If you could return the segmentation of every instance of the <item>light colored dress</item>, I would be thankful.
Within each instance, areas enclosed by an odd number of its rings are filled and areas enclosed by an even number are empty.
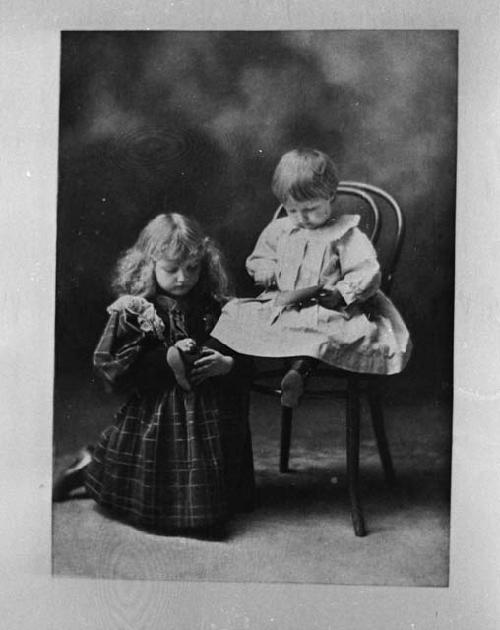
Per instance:
[[[285,291],[320,285],[327,289],[338,288],[346,304],[335,310],[327,309],[316,303],[301,308],[297,306],[282,307],[275,304],[276,290],[267,290],[256,298],[233,299],[224,306],[219,320],[211,335],[239,353],[263,357],[284,357],[310,356],[336,367],[357,372],[379,374],[396,374],[405,367],[411,352],[411,341],[403,319],[391,301],[379,290],[381,275],[376,253],[371,241],[358,227],[360,217],[356,215],[343,215],[319,228],[308,230],[294,226],[288,217],[273,220],[262,232],[252,253],[245,262],[250,276],[261,270],[274,272],[278,291]]]

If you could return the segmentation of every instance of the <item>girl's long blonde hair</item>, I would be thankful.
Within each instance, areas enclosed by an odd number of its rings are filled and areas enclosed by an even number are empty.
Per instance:
[[[201,264],[200,278],[197,285],[202,293],[220,302],[226,302],[233,290],[223,260],[222,253],[213,240],[204,233],[198,222],[191,218],[177,213],[159,214],[145,226],[134,245],[126,251],[118,260],[112,281],[112,288],[117,295],[129,294],[150,298],[156,294],[155,263],[165,257],[174,260],[184,260],[191,258],[199,260]]]

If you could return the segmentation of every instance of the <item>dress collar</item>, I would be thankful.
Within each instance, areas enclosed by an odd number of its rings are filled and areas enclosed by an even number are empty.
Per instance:
[[[292,224],[288,217],[284,218],[290,223],[289,233],[302,233],[313,238],[317,235],[328,233],[329,238],[333,240],[338,240],[349,230],[359,224],[360,216],[356,215],[343,214],[337,218],[330,219],[326,224],[314,230],[306,230]]]
[[[157,293],[154,300],[157,305],[161,308],[165,310],[170,310],[175,308],[179,308],[179,301],[172,297],[161,293]]]
[[[202,292],[196,287],[186,296],[176,298],[161,292],[157,292],[154,301],[160,309],[168,310],[187,311],[199,308],[201,303],[204,301]]]

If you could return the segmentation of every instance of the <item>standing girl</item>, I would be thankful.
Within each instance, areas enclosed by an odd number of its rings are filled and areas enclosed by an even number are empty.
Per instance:
[[[54,487],[54,500],[64,500],[71,490],[85,483],[88,492],[95,501],[116,516],[142,527],[166,534],[186,534],[218,537],[223,535],[224,524],[234,510],[252,508],[254,487],[253,468],[248,416],[248,388],[246,362],[213,340],[205,346],[228,292],[228,280],[219,251],[210,238],[205,236],[196,222],[179,214],[162,214],[153,219],[141,232],[136,243],[118,262],[114,283],[119,298],[108,307],[109,319],[94,355],[95,368],[108,384],[131,395],[91,453],[84,452],[77,462],[60,476]],[[196,349],[188,379],[178,371],[178,357],[192,355]]]
[[[407,328],[393,304],[380,290],[380,268],[374,248],[367,236],[357,228],[360,218],[356,215],[340,215],[335,201],[338,178],[335,166],[329,156],[317,150],[303,149],[289,152],[283,155],[274,173],[272,190],[286,211],[286,217],[273,220],[262,232],[252,253],[247,260],[247,270],[257,284],[266,290],[255,299],[234,299],[225,306],[220,319],[212,334],[235,351],[256,356],[294,358],[281,384],[283,406],[295,407],[303,391],[304,379],[319,360],[336,367],[356,372],[379,374],[395,374],[404,368],[410,355],[411,345]]]

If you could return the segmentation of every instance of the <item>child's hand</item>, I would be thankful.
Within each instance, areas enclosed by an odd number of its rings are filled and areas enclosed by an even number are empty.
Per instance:
[[[267,270],[256,270],[254,274],[254,279],[255,283],[264,287],[268,288],[274,284],[275,280],[275,275],[273,271]]]
[[[210,377],[224,375],[230,372],[234,364],[234,359],[231,357],[223,355],[219,352],[213,349],[208,348],[204,348],[201,353],[201,357],[194,362],[192,370],[190,374],[190,380],[193,385],[198,385]]]
[[[325,308],[332,310],[335,310],[339,307],[345,304],[342,295],[338,289],[334,288],[330,290],[322,290],[319,294],[317,299],[319,304]]]
[[[186,338],[178,341],[174,344],[181,352],[189,354],[195,350],[197,346],[196,342],[192,339],[190,338]]]

